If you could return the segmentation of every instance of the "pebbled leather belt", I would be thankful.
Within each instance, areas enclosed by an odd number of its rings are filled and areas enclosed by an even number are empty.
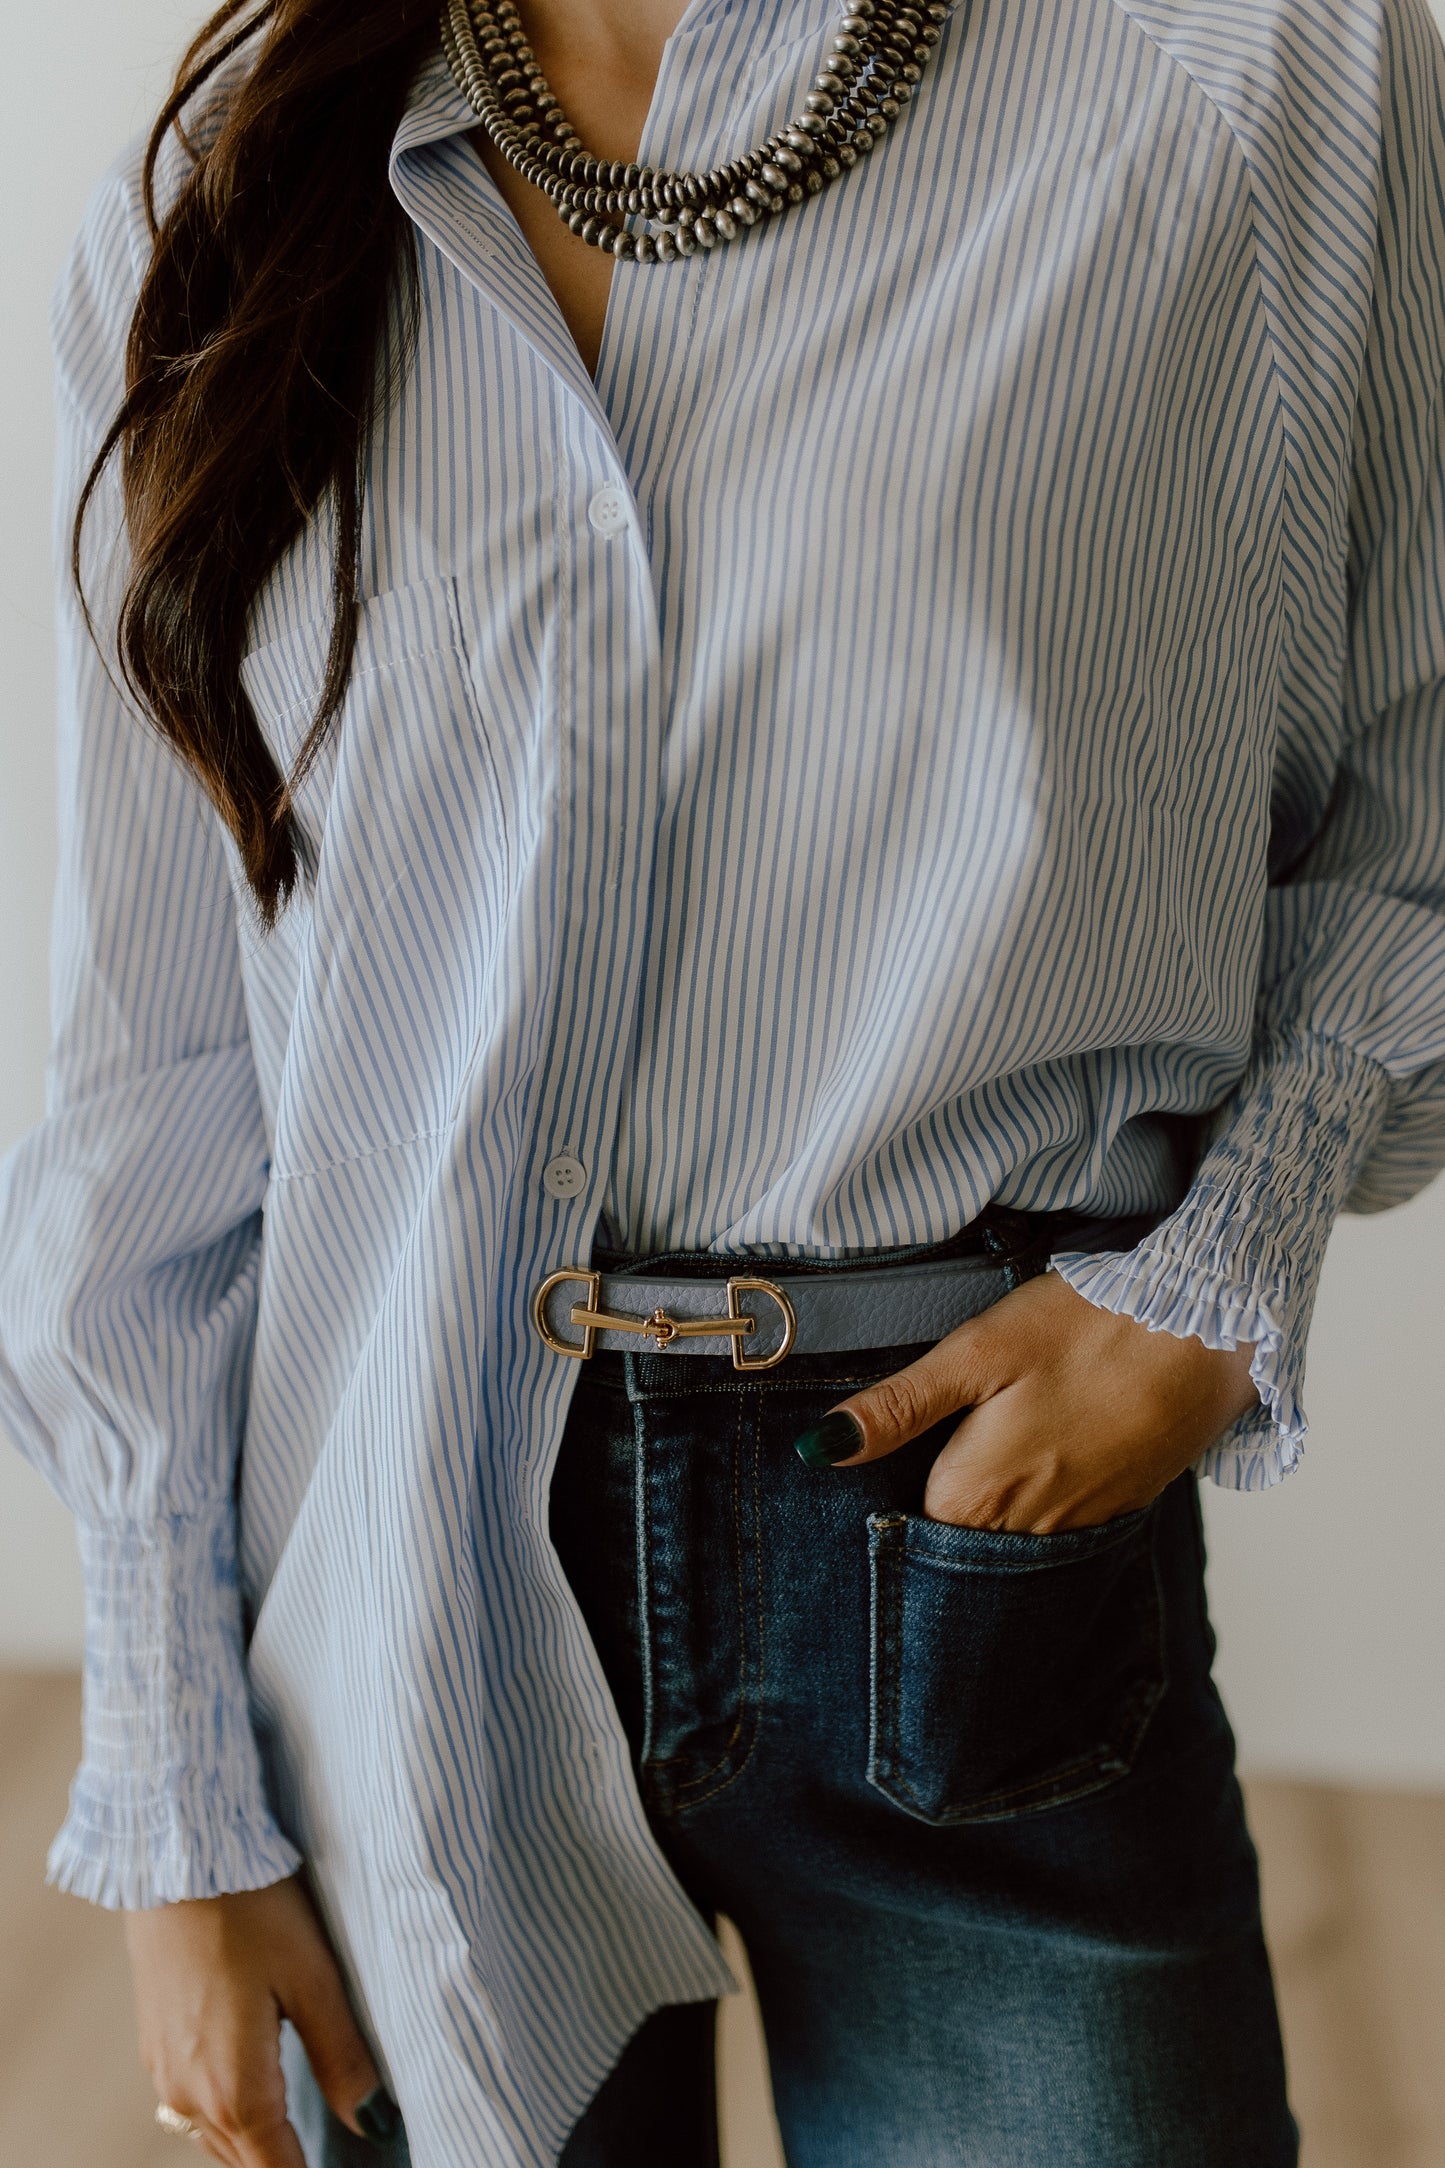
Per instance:
[[[933,1342],[992,1305],[1019,1282],[1020,1272],[1009,1261],[987,1256],[966,1256],[870,1270],[699,1278],[644,1278],[575,1267],[552,1273],[537,1287],[532,1300],[532,1323],[547,1346],[560,1355],[585,1359],[598,1350],[729,1356],[738,1371],[770,1369],[790,1353],[829,1353]]]

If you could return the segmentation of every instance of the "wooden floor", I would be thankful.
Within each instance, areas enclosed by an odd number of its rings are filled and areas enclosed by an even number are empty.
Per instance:
[[[1250,1788],[1251,1813],[1264,1864],[1266,1914],[1282,1997],[1296,2107],[1306,2133],[1304,2168],[1445,2168],[1445,1798],[1258,1783]],[[134,2050],[125,1960],[115,1919],[42,1886],[43,1853],[60,1817],[77,1749],[78,1696],[69,1678],[0,1672],[0,2163],[5,2168],[178,2168],[196,2155],[154,2129],[150,2092]],[[759,2080],[761,2062],[750,2014],[735,2003],[724,2014],[726,2168],[774,2168],[776,2157]]]

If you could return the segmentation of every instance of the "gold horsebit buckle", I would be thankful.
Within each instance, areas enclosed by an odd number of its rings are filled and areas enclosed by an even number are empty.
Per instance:
[[[727,1309],[725,1317],[675,1318],[659,1306],[648,1316],[604,1311],[598,1307],[602,1273],[590,1270],[566,1269],[551,1274],[537,1287],[532,1304],[532,1321],[545,1344],[557,1354],[584,1359],[592,1356],[599,1331],[613,1331],[652,1337],[659,1353],[677,1339],[692,1337],[729,1337],[734,1369],[741,1371],[761,1371],[773,1367],[790,1352],[796,1336],[796,1314],[787,1295],[778,1285],[761,1278],[735,1277],[726,1281]],[[745,1291],[764,1294],[776,1304],[783,1318],[784,1332],[780,1346],[771,1354],[751,1360],[743,1353],[742,1342],[758,1330],[755,1317],[739,1312],[738,1297]],[[583,1330],[581,1344],[557,1339],[547,1320],[547,1304],[553,1289],[570,1281],[588,1286],[588,1302],[572,1304],[568,1323]]]

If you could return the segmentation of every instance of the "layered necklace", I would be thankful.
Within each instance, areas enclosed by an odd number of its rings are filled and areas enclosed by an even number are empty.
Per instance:
[[[582,240],[617,257],[647,263],[673,261],[736,239],[740,232],[818,193],[875,146],[910,99],[951,8],[940,0],[848,0],[802,110],[789,125],[735,161],[697,175],[599,159],[587,153],[539,68],[512,0],[443,0],[441,35],[451,73],[500,154],[551,201],[560,216]]]

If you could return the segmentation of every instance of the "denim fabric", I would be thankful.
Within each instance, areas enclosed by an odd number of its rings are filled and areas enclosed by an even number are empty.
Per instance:
[[[1090,1530],[1050,1536],[996,1534],[928,1522],[920,1512],[927,1471],[953,1420],[871,1467],[814,1474],[792,1452],[792,1440],[841,1398],[922,1352],[892,1348],[860,1356],[791,1358],[775,1372],[740,1377],[725,1358],[598,1354],[583,1369],[552,1484],[552,1533],[609,1678],[653,1824],[667,1857],[704,1915],[728,1914],[744,1934],[759,1991],[788,2168],[1293,2168],[1298,2153],[1231,1735],[1213,1683],[1197,1483],[1183,1476],[1150,1508]],[[563,2168],[710,2168],[716,2157],[709,2004],[665,2011],[644,2026],[567,2145]],[[307,2141],[314,2168],[369,2168],[406,2161],[404,2145],[346,2149]]]
[[[1297,2156],[1250,1840],[1233,1771],[1233,1739],[1213,1684],[1197,1483],[1184,1476],[1150,1509],[1091,1530],[1045,1537],[948,1528],[920,1515],[926,1474],[953,1420],[869,1468],[810,1473],[790,1442],[839,1399],[922,1352],[896,1348],[868,1356],[798,1358],[765,1375],[739,1379],[724,1359],[598,1355],[582,1376],[552,1486],[552,1532],[608,1672],[659,1840],[700,1909],[729,1914],[747,1942],[761,2003],[789,2168],[1291,2168]],[[590,2168],[681,2167],[706,2157],[677,2146],[646,2156],[626,2149],[582,2154]]]

